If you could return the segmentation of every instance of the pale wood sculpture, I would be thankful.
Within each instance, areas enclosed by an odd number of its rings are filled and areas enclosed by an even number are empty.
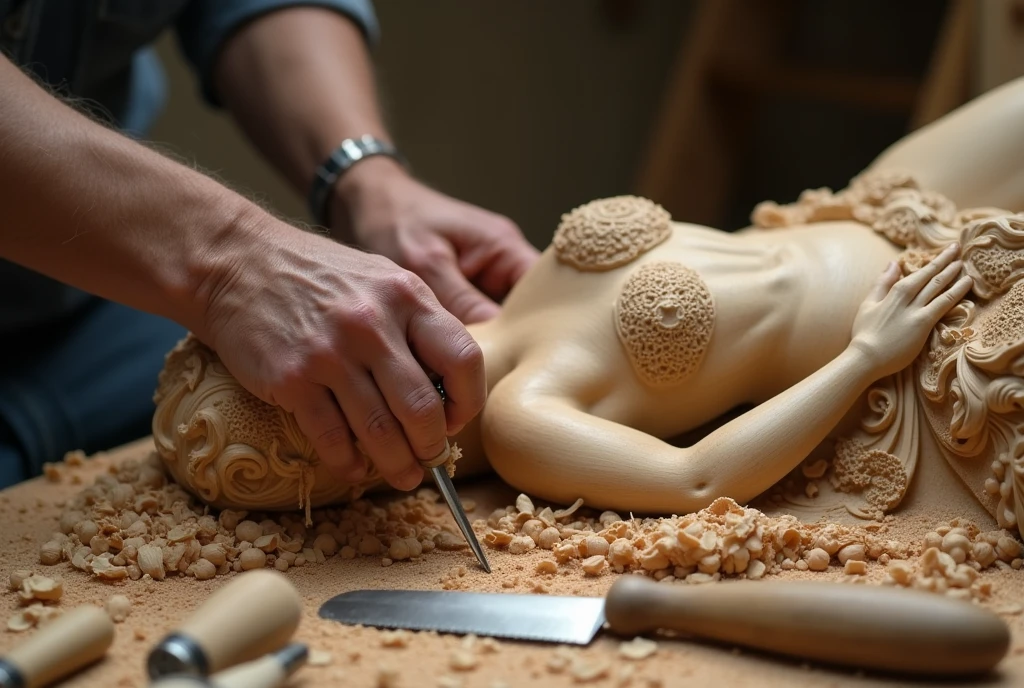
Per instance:
[[[510,295],[499,318],[470,329],[484,350],[490,392],[484,412],[455,439],[466,453],[459,465],[462,474],[489,466],[514,487],[550,500],[637,512],[684,513],[702,508],[722,495],[746,502],[767,491],[790,508],[874,517],[897,508],[921,471],[961,476],[917,491],[917,498],[948,499],[948,491],[968,492],[1002,527],[1015,528],[1024,516],[1024,409],[1024,217],[1003,209],[1024,209],[1024,80],[1018,80],[970,103],[894,145],[844,191],[808,190],[793,205],[762,204],[753,212],[754,227],[735,234],[673,222],[660,206],[635,196],[598,200],[565,214],[550,247]],[[160,381],[153,427],[157,448],[177,480],[214,505],[255,508],[295,507],[297,493],[315,506],[355,496],[376,481],[344,486],[330,478],[289,416],[248,396],[207,348],[190,338],[171,353]],[[917,336],[905,329],[877,330],[879,275],[895,260],[904,276],[898,285],[931,319]],[[755,406],[685,447],[667,441],[745,406]],[[834,451],[820,461],[812,453],[835,438]],[[961,243],[961,264],[946,246]],[[874,356],[861,355],[872,336]]]

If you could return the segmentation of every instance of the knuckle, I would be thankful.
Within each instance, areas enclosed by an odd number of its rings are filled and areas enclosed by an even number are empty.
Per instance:
[[[443,407],[441,398],[436,389],[431,386],[421,386],[410,393],[405,403],[410,420],[417,425],[426,426],[437,421],[439,417],[443,417]]]
[[[482,374],[484,363],[483,351],[479,345],[471,336],[468,332],[465,331],[459,334],[454,343],[455,357],[455,362],[456,366],[466,373],[473,374]]]
[[[417,300],[423,297],[426,286],[424,282],[414,273],[408,270],[400,270],[391,275],[388,282],[388,287],[391,293],[408,300]]]
[[[365,301],[341,308],[337,315],[337,319],[342,329],[349,330],[365,334],[378,332],[385,321],[382,309],[376,305]]]
[[[398,433],[399,429],[397,421],[390,411],[382,407],[378,407],[369,413],[364,422],[364,427],[367,435],[372,442],[383,443],[391,439]]]
[[[347,427],[340,425],[334,425],[322,432],[314,439],[314,443],[322,449],[333,450],[340,448],[347,448],[351,442],[350,433]]]
[[[287,359],[277,363],[268,382],[268,390],[276,402],[290,411],[290,406],[294,406],[294,401],[299,389],[308,382],[309,375],[308,364],[305,360]]]

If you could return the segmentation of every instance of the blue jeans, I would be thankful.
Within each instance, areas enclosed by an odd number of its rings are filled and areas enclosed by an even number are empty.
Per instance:
[[[120,445],[149,434],[154,407],[152,397],[165,356],[185,334],[185,329],[171,321],[93,297],[88,304],[58,322],[48,323],[17,334],[4,334],[0,364],[0,489],[40,474],[44,462],[59,461],[67,451],[78,449],[90,453]]]

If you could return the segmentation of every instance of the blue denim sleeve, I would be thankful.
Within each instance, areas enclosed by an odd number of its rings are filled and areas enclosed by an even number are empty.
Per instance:
[[[191,0],[177,21],[177,31],[182,50],[195,69],[200,81],[202,93],[207,102],[215,106],[220,105],[212,85],[212,71],[216,57],[225,40],[236,30],[246,23],[264,14],[288,7],[305,6],[321,7],[337,11],[355,22],[370,45],[375,45],[379,38],[379,28],[371,0],[230,0]]]

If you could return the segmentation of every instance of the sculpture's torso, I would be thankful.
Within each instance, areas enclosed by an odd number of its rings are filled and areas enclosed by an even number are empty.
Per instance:
[[[500,321],[475,330],[487,349],[487,363],[531,370],[531,391],[579,399],[591,413],[664,438],[694,428],[743,403],[758,403],[782,391],[818,369],[846,347],[857,308],[886,263],[896,257],[899,249],[869,228],[856,222],[833,222],[776,230],[727,233],[699,226],[673,223],[670,237],[625,265],[606,271],[583,271],[559,261],[550,248],[508,299]],[[615,306],[629,278],[646,266],[669,262],[694,270],[706,286],[714,302],[714,328],[701,364],[687,379],[651,389],[636,373],[616,333]],[[486,333],[491,329],[501,331],[500,341]]]

